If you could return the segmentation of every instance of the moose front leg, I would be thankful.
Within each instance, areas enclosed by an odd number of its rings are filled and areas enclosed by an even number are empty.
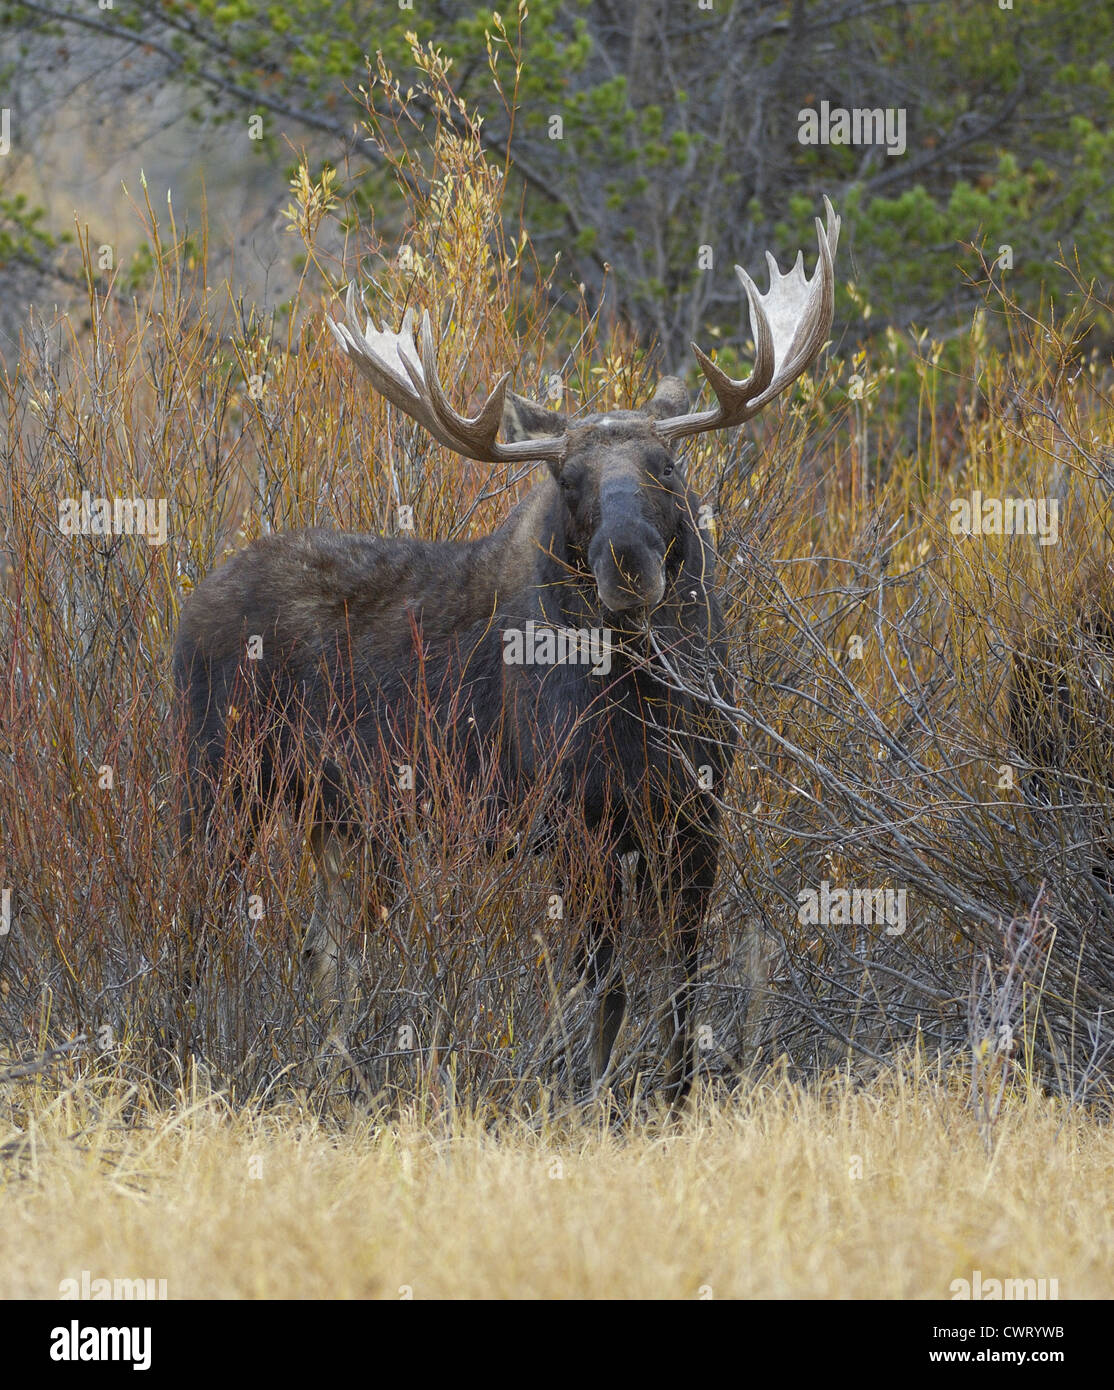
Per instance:
[[[718,859],[718,841],[713,835],[691,834],[680,843],[671,878],[670,910],[673,916],[673,923],[668,928],[671,971],[671,992],[663,1017],[662,1037],[666,1058],[665,1095],[674,1116],[682,1109],[692,1085],[695,1060],[691,1021],[691,1005],[697,970],[699,936],[715,884]]]
[[[597,999],[592,1025],[590,1057],[591,1092],[597,1094],[606,1077],[615,1043],[626,1010],[627,998],[624,980],[616,958],[616,943],[622,920],[622,874],[618,858],[612,855],[606,870],[602,893],[582,932],[577,949],[577,970]]]

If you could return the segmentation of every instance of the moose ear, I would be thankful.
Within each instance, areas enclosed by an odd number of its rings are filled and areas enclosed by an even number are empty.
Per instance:
[[[509,391],[504,402],[502,422],[502,436],[508,442],[513,442],[548,436],[559,435],[566,431],[567,419],[564,413],[551,410],[538,403],[530,401]]]
[[[661,379],[652,397],[641,409],[643,414],[657,420],[687,414],[690,408],[689,395],[684,383],[676,376],[666,376]]]

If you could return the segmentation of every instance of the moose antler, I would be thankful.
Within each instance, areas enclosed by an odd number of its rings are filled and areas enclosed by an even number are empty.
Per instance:
[[[734,426],[751,418],[792,383],[815,361],[830,331],[834,301],[833,263],[842,222],[825,196],[827,229],[816,219],[819,250],[818,264],[811,281],[805,276],[801,251],[789,273],[782,275],[772,254],[767,252],[771,284],[765,296],[759,293],[753,280],[740,265],[734,269],[748,296],[750,321],[756,348],[753,370],[747,378],[736,382],[714,363],[694,342],[691,346],[718,401],[714,408],[663,419],[654,426],[658,435],[670,442],[698,433]]]
[[[434,438],[463,457],[485,462],[528,461],[563,457],[566,435],[548,436],[508,442],[497,441],[510,374],[504,374],[474,418],[461,415],[452,407],[439,379],[434,342],[428,312],[422,314],[420,353],[413,336],[413,309],[407,310],[399,333],[375,329],[370,317],[362,330],[359,324],[355,288],[348,286],[345,321],[326,320],[340,346],[381,395],[421,425]]]

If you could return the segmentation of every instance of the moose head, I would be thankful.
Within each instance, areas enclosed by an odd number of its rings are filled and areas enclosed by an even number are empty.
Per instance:
[[[811,366],[825,343],[833,320],[834,262],[841,222],[825,197],[826,226],[816,219],[819,259],[812,277],[805,276],[802,253],[785,275],[768,252],[770,286],[763,295],[743,267],[734,267],[747,297],[755,351],[753,369],[745,379],[733,380],[693,342],[693,351],[716,401],[709,409],[690,411],[684,386],[676,377],[664,377],[652,399],[640,410],[594,414],[575,421],[511,393],[506,372],[474,417],[459,414],[448,400],[438,373],[434,338],[428,313],[423,313],[419,341],[414,340],[414,311],[407,311],[399,333],[359,324],[354,286],[349,287],[344,322],[328,321],[338,344],[378,391],[445,446],[466,458],[488,462],[540,461],[548,464],[566,509],[566,537],[587,559],[604,609],[613,614],[655,606],[662,598],[684,480],[674,447],[688,436],[733,427],[752,418]]]

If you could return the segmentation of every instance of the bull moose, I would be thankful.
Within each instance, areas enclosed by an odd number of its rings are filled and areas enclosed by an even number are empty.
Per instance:
[[[313,785],[310,844],[317,863],[318,897],[304,946],[316,986],[336,999],[345,989],[338,964],[343,945],[326,909],[351,846],[374,837],[375,827],[362,824],[354,792],[361,778],[390,776],[392,750],[406,747],[423,704],[449,733],[466,777],[494,759],[497,775],[482,781],[482,795],[511,808],[542,778],[555,788],[554,805],[603,838],[608,866],[600,884],[575,912],[580,973],[596,999],[590,1057],[594,1087],[604,1081],[627,1001],[616,950],[621,924],[621,856],[639,851],[635,887],[644,913],[656,901],[670,958],[670,998],[663,1022],[666,1096],[676,1108],[690,1089],[693,1068],[690,1011],[700,929],[717,876],[719,799],[737,740],[728,709],[724,618],[715,594],[714,553],[674,446],[691,435],[733,427],[753,417],[809,368],[827,340],[833,313],[833,267],[841,221],[826,198],[826,227],[816,218],[819,259],[809,278],[800,255],[785,275],[769,253],[770,285],[765,294],[736,266],[747,299],[756,355],[750,376],[735,381],[692,344],[715,404],[692,412],[682,381],[666,376],[641,410],[613,410],[575,420],[510,393],[508,372],[471,419],[452,408],[441,383],[428,313],[416,343],[409,311],[398,334],[359,324],[351,286],[343,321],[328,320],[340,349],[378,392],[443,445],[466,459],[492,463],[542,462],[547,470],[496,531],[477,539],[443,542],[308,530],[263,537],[241,550],[199,585],[183,609],[173,660],[188,749],[183,831],[193,841],[223,793],[257,817],[273,804],[302,809]],[[530,625],[610,634],[608,663],[510,664],[505,637]],[[242,776],[228,754],[232,706],[237,721],[250,712],[263,753],[252,777]],[[245,660],[248,635],[261,639],[255,660]]]

